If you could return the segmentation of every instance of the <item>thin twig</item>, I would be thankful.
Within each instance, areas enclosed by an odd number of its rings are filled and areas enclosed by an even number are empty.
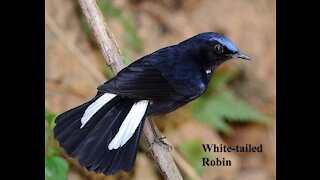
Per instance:
[[[52,79],[47,79],[45,82],[45,84],[46,90],[50,90],[56,92],[66,94],[71,94],[84,99],[88,97],[88,94],[94,94],[97,92],[95,91],[89,91],[91,90],[84,91],[82,88],[80,92],[79,89],[74,88],[70,86],[68,86],[64,84],[62,84]]]
[[[105,60],[107,64],[111,69],[114,74],[118,73],[122,69],[125,67],[124,61],[113,35],[107,27],[102,14],[100,10],[97,5],[95,0],[78,0],[81,8],[92,31]],[[183,179],[169,151],[164,148],[158,144],[154,144],[151,148],[150,151],[153,158],[156,161],[159,168],[164,179],[175,180]],[[150,145],[156,137],[151,127],[153,126],[157,132],[157,127],[153,123],[150,118],[147,118],[144,125],[143,134]]]
[[[177,150],[173,149],[172,154],[172,156],[179,167],[182,171],[183,172],[189,176],[192,180],[201,180],[201,178],[194,169],[187,161]],[[167,141],[169,144],[171,143]]]
[[[52,31],[58,38],[58,39],[62,41],[69,51],[75,55],[80,62],[80,63],[84,68],[88,69],[88,71],[92,77],[100,83],[103,83],[106,79],[103,75],[103,73],[99,73],[96,69],[85,56],[73,43],[69,41],[62,31],[50,16],[46,12],[45,17],[45,23]]]

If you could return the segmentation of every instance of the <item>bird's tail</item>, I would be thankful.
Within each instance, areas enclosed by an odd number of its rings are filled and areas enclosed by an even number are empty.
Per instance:
[[[106,175],[115,174],[121,170],[128,172],[130,172],[134,165],[145,118],[148,104],[148,100],[143,100],[137,101],[123,97],[108,93],[98,93],[94,98],[86,103],[61,114],[55,120],[56,125],[54,129],[54,136],[59,142],[61,147],[63,147],[69,156],[79,159],[80,164],[85,167],[90,171],[94,171],[97,173],[103,173]]]

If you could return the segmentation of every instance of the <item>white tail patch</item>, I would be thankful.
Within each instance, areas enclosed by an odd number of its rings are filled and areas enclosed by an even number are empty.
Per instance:
[[[107,93],[105,93],[89,106],[85,111],[82,118],[81,119],[81,125],[80,129],[82,129],[85,125],[95,113],[116,96],[115,94]]]
[[[133,135],[135,131],[140,123],[143,117],[146,112],[148,104],[148,100],[141,100],[135,103],[134,103],[131,109],[126,117],[122,123],[117,133],[108,146],[108,150],[117,149],[123,146]]]

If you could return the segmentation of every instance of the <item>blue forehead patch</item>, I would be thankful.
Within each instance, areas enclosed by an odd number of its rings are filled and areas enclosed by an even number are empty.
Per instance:
[[[201,33],[186,40],[180,43],[180,44],[184,44],[190,41],[198,40],[213,41],[217,41],[227,48],[230,51],[234,53],[239,52],[239,50],[237,48],[229,38],[221,34],[217,33],[209,32],[205,32],[207,33]]]
[[[237,48],[229,38],[223,35],[214,33],[212,38],[209,39],[210,41],[215,40],[222,44],[224,46],[229,50],[233,52],[233,53],[238,52],[239,52]]]

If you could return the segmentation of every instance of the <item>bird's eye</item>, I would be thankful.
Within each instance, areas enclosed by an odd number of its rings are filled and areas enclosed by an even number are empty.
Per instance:
[[[218,44],[214,46],[214,49],[215,53],[220,54],[221,54],[225,51],[224,50],[223,46],[222,46]]]

